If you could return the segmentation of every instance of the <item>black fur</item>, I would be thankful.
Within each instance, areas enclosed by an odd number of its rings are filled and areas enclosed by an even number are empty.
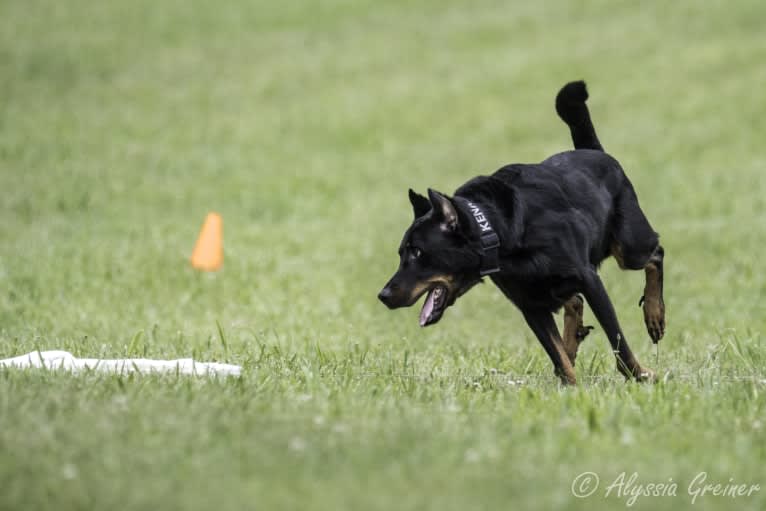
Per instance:
[[[641,210],[633,186],[617,160],[605,153],[595,133],[585,101],[588,96],[584,82],[573,82],[564,86],[556,97],[556,110],[569,127],[576,150],[559,153],[537,164],[510,164],[490,175],[476,177],[459,188],[454,196],[465,200],[455,200],[429,189],[428,199],[410,190],[409,195],[415,218],[401,242],[399,269],[378,296],[390,308],[409,306],[424,294],[429,293],[420,319],[423,326],[435,323],[455,300],[481,280],[479,273],[482,252],[479,227],[465,204],[469,201],[481,208],[500,238],[500,272],[493,274],[490,279],[518,307],[552,359],[557,373],[568,383],[574,383],[573,356],[568,360],[558,345],[561,340],[551,314],[578,293],[583,294],[604,330],[617,357],[618,367],[625,375],[643,379],[652,377],[651,371],[640,366],[628,347],[597,271],[603,260],[613,254],[623,268],[638,270],[658,261],[661,267],[663,253],[656,234]],[[655,342],[663,335],[658,326],[652,334]],[[664,302],[662,310],[661,324],[664,331]],[[652,303],[662,302],[660,281],[660,295]]]
[[[555,108],[558,114],[570,128],[572,138],[575,149],[591,149],[604,151],[597,137],[591,121],[588,109],[585,103],[588,98],[587,88],[583,81],[575,81],[565,85],[556,96]]]

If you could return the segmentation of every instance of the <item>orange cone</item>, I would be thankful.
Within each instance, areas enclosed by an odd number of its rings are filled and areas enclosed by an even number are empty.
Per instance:
[[[199,235],[191,257],[191,263],[194,268],[204,271],[215,271],[221,268],[223,261],[223,246],[222,217],[217,213],[211,212],[207,216]]]

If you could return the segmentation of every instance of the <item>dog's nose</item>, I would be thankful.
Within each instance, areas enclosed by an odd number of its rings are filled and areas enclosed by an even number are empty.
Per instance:
[[[392,292],[390,288],[388,287],[384,287],[380,292],[378,295],[379,300],[385,304],[389,306],[389,302],[392,296]]]

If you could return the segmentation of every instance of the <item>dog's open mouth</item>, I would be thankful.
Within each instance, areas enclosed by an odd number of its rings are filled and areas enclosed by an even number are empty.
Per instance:
[[[447,300],[447,289],[442,286],[437,286],[427,292],[426,299],[420,314],[420,326],[423,327],[427,326],[436,322],[440,319],[446,306]]]

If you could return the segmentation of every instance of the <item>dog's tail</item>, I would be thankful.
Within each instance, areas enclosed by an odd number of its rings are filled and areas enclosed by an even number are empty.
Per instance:
[[[602,151],[604,150],[599,141],[592,123],[586,103],[588,96],[585,81],[575,81],[566,84],[557,94],[555,104],[557,113],[565,123],[569,126],[575,149],[590,149]]]

